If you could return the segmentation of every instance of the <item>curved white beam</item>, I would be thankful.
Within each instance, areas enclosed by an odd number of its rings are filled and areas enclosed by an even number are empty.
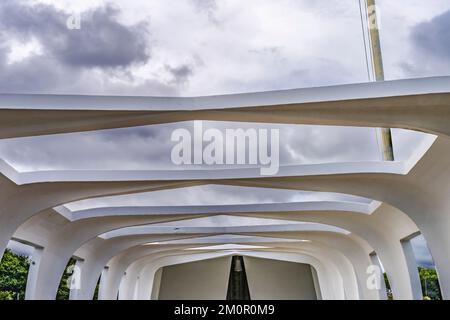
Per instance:
[[[18,185],[24,185],[45,182],[104,182],[161,181],[186,181],[195,180],[201,184],[207,184],[212,181],[223,179],[253,178],[262,176],[258,166],[242,168],[237,168],[213,169],[214,175],[211,175],[211,170],[187,170],[70,170],[46,170],[23,172],[19,172],[3,160],[0,159],[0,173]],[[406,161],[365,161],[292,165],[280,166],[278,172],[273,176],[278,177],[328,175],[335,174],[378,173],[386,173],[402,175],[408,174],[413,167],[432,146],[437,137],[429,135],[422,138],[415,151]]]
[[[381,204],[378,202],[373,202],[366,203],[362,202],[338,201],[303,201],[301,202],[269,203],[262,203],[223,205],[200,205],[156,206],[116,206],[98,207],[80,210],[71,211],[66,207],[62,206],[54,209],[71,221],[88,218],[121,215],[131,215],[174,214],[220,214],[225,215],[229,213],[274,212],[316,211],[341,211],[356,212],[364,214],[371,214]]]
[[[313,241],[317,244],[323,244],[340,252],[352,263],[350,268],[354,268],[355,275],[357,279],[357,289],[353,288],[354,292],[359,292],[361,298],[368,299],[373,299],[378,298],[378,292],[368,289],[366,285],[366,270],[371,263],[368,254],[360,247],[359,243],[348,237],[338,234],[327,232],[282,232],[278,233],[273,233],[269,235],[253,234],[261,237],[279,237],[280,239],[299,239]],[[259,244],[267,248],[258,249],[262,251],[277,250],[274,248],[287,248],[295,249],[300,245],[294,242],[274,243],[267,238],[267,243]],[[340,258],[336,257],[333,259],[336,263]],[[354,295],[350,294],[347,298],[351,297],[356,298]],[[340,263],[342,264],[348,263],[344,261]],[[240,243],[245,243],[238,240],[236,241]],[[206,247],[205,250],[211,250]],[[203,250],[200,246],[199,250]]]
[[[450,115],[449,104],[450,77],[413,79],[312,88],[215,96],[182,98],[178,97],[110,97],[94,96],[1,94],[0,99],[0,138],[7,138],[135,126],[191,120],[213,120],[333,125],[381,127],[398,127],[446,135],[450,135],[448,124]]]
[[[100,120],[91,118],[86,113],[84,120],[75,123],[76,128],[68,126],[68,130],[91,130],[95,124],[121,126],[128,120],[139,118],[139,121],[177,121],[178,117],[203,116],[226,120],[238,118],[244,121],[262,121],[275,118],[276,122],[297,123],[319,122],[326,124],[354,125],[369,122],[368,126],[386,124],[437,133],[441,135],[429,150],[422,148],[419,153],[424,156],[418,163],[411,161],[390,164],[366,163],[283,167],[277,177],[261,178],[256,170],[219,170],[213,179],[208,171],[195,173],[187,171],[176,176],[161,177],[162,173],[149,172],[144,178],[125,172],[104,172],[98,177],[93,177],[99,172],[81,172],[77,178],[74,172],[33,172],[23,175],[6,168],[2,172],[12,177],[13,181],[0,176],[2,207],[0,211],[0,249],[22,223],[38,212],[68,202],[90,197],[205,184],[215,184],[340,192],[362,196],[392,205],[391,209],[403,211],[417,224],[427,240],[437,266],[444,296],[448,297],[450,290],[450,273],[446,268],[450,263],[450,237],[448,233],[450,202],[448,197],[450,172],[449,109],[448,78],[431,80],[430,79],[362,86],[357,94],[376,94],[356,99],[340,96],[339,100],[333,95],[352,94],[350,87],[303,92],[297,96],[287,93],[246,95],[244,100],[256,102],[260,99],[266,101],[268,105],[243,105],[227,110],[225,104],[222,110],[185,110],[181,112],[150,112],[145,116],[135,117],[126,112],[110,113]],[[348,224],[348,229],[364,229],[369,233],[363,237],[371,238],[389,259],[399,275],[405,261],[398,258],[398,236],[403,227],[398,220],[384,220],[390,224],[383,234],[378,226],[372,227],[361,222],[359,217],[351,221],[342,217],[348,213],[341,211],[338,224]],[[0,122],[14,123],[13,118],[21,114],[23,118],[22,127],[0,126],[0,133],[24,132],[30,129],[27,116],[30,110],[14,110],[14,103],[30,103],[24,100],[11,100],[7,97],[0,101],[13,106],[0,111],[6,117],[0,117]],[[408,298],[408,282],[403,280],[400,286],[396,279],[393,284],[401,298]],[[56,130],[52,123],[55,110],[49,110],[48,119],[40,119],[42,125],[51,124],[44,130]],[[80,117],[80,112],[60,110],[70,117]],[[32,134],[42,134],[41,128],[34,126]],[[229,103],[228,98],[221,97],[214,100]],[[301,95],[312,100],[298,100]],[[321,100],[313,101],[314,93],[319,93],[316,98]],[[230,99],[243,100],[242,95]],[[289,103],[284,99],[298,99]],[[145,178],[159,181],[141,181]],[[73,179],[85,182],[68,182]],[[114,181],[129,179],[137,181]],[[184,181],[173,181],[179,177]],[[389,237],[384,233],[395,233]],[[37,181],[56,181],[48,183]],[[326,217],[331,220],[337,217]]]
[[[402,291],[398,291],[397,286],[398,286],[397,282],[398,274],[406,275],[408,273],[402,272],[389,272],[397,269],[392,268],[388,258],[389,258],[395,255],[397,260],[401,258],[401,250],[399,254],[394,251],[392,251],[395,246],[379,245],[383,243],[383,238],[380,239],[379,235],[373,236],[371,235],[375,229],[370,229],[370,224],[373,228],[380,224],[383,229],[384,227],[384,223],[389,215],[384,214],[384,216],[380,219],[374,220],[375,218],[371,220],[365,220],[372,216],[363,215],[355,213],[354,214],[343,212],[339,213],[333,212],[310,212],[309,214],[314,216],[317,218],[315,222],[323,220],[328,223],[335,225],[345,226],[350,228],[350,230],[355,229],[355,225],[366,225],[366,227],[361,228],[354,230],[352,230],[360,233],[364,237],[368,236],[370,240],[375,244],[374,246],[385,264],[387,270],[394,280],[392,281],[394,293],[395,293],[397,298],[406,298],[406,295],[402,295]],[[61,246],[61,250],[67,251],[63,256],[67,256],[67,260],[72,255],[71,250],[66,250],[65,245]],[[292,220],[298,220],[299,218],[305,216],[298,213],[287,212],[292,213],[293,217]],[[85,219],[84,223],[85,222],[94,221],[101,221],[99,217],[95,219]],[[387,252],[392,252],[392,254],[386,258],[386,262],[384,259],[386,255],[383,250],[387,250]],[[83,220],[76,221],[80,227],[84,229]],[[30,220],[29,225],[31,226],[38,225],[35,220]],[[399,241],[400,238],[396,238],[397,234],[393,234],[393,241]],[[81,243],[87,241],[81,238],[74,243]],[[66,263],[61,263],[61,273]],[[306,216],[304,220],[308,221],[308,212],[305,212]],[[407,225],[406,221],[404,221],[399,224],[402,225]],[[282,218],[284,218],[283,214],[279,212],[278,215]],[[104,220],[104,225],[108,226],[107,220]],[[96,235],[95,232],[90,235],[90,237],[94,237]],[[258,232],[254,229],[249,229],[246,231],[251,231]],[[65,235],[70,234],[66,231],[71,229],[67,229],[64,233]],[[389,238],[390,233],[386,232],[388,235],[383,236]],[[121,217],[110,217],[114,220]],[[72,226],[76,231],[76,224]],[[267,212],[263,212],[262,215],[268,214]],[[355,216],[360,217],[360,222]],[[269,231],[275,232],[277,230],[266,230]],[[374,214],[374,218],[378,216],[378,214]],[[393,216],[387,219],[393,219]],[[346,225],[345,223],[346,219],[348,221]],[[176,217],[168,215],[172,218]],[[237,230],[243,232],[245,230]],[[381,231],[377,231],[378,235]],[[77,249],[73,249],[72,253],[73,252]],[[74,230],[75,234],[78,233]],[[142,215],[140,218],[144,218]],[[296,219],[295,216],[299,216]],[[70,238],[67,238],[69,242]],[[59,242],[58,245],[62,245]],[[380,221],[383,223],[378,222],[376,221]],[[77,245],[72,246],[76,247]]]
[[[281,223],[277,225],[254,225],[230,227],[182,227],[184,226],[176,227],[159,227],[158,224],[153,225],[147,225],[128,227],[113,230],[100,235],[101,238],[108,239],[121,236],[145,234],[197,234],[201,233],[206,234],[225,234],[236,233],[253,232],[302,231],[327,231],[345,234],[349,234],[349,231],[333,226],[320,223],[285,224]]]
[[[330,281],[334,281],[327,278],[329,277],[326,270],[321,262],[310,255],[297,253],[294,254],[286,252],[267,252],[247,251],[243,252],[213,253],[214,252],[203,254],[197,257],[177,255],[179,256],[171,256],[159,259],[153,263],[151,263],[151,258],[143,261],[145,265],[141,270],[139,274],[139,278],[135,286],[134,294],[132,299],[147,300],[151,299],[150,294],[154,285],[154,276],[156,271],[160,268],[169,265],[184,263],[207,259],[210,259],[238,254],[245,256],[262,258],[308,264],[316,270],[318,278],[318,287],[316,289],[324,299],[333,299],[335,293],[331,291]]]
[[[129,251],[117,256],[110,261],[107,281],[105,282],[106,286],[103,291],[105,294],[101,299],[114,299],[115,296],[119,289],[120,282],[125,271],[133,262],[149,255],[149,253],[144,250],[144,252],[140,247]],[[318,246],[307,243],[303,243],[302,246],[306,249],[297,249],[296,252],[302,251],[319,257],[319,259],[327,261],[325,264],[329,271],[330,272],[334,273],[335,281],[338,280],[339,283],[336,287],[336,282],[332,281],[332,283],[339,294],[333,298],[338,299],[343,299],[345,295],[343,291],[339,291],[338,287],[343,288],[344,283],[340,272],[345,269],[343,265],[338,266],[334,261],[330,259],[330,249],[319,248]],[[167,252],[163,252],[155,255],[159,257],[167,255]],[[347,281],[346,286],[351,285]],[[344,268],[339,271],[339,267]],[[347,274],[346,276],[351,276]]]
[[[134,236],[118,237],[106,240],[98,238],[94,239],[87,243],[75,253],[77,256],[81,256],[86,260],[82,268],[87,271],[82,273],[81,282],[81,287],[82,293],[78,296],[82,299],[89,299],[92,297],[97,280],[103,268],[112,257],[125,250],[140,244],[151,242],[154,237],[161,237],[161,235],[132,235]],[[192,247],[192,244],[165,244],[161,245],[147,246],[149,250],[168,250],[180,245],[185,248]],[[200,236],[207,237],[208,235],[178,235],[172,235],[173,239],[180,238],[188,239]],[[197,246],[210,246],[206,243],[204,244],[194,244]],[[163,235],[170,238],[171,235]],[[302,232],[307,238],[307,234],[303,233]]]

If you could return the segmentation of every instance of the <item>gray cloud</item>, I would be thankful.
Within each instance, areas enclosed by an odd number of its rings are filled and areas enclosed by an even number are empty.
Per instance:
[[[408,77],[414,77],[448,75],[450,71],[450,10],[434,17],[428,21],[417,24],[411,29],[410,36],[410,42],[412,46],[412,52],[410,57],[399,63],[400,68]]]
[[[117,18],[120,12],[117,8],[107,5],[81,13],[81,30],[69,30],[66,25],[69,14],[52,6],[21,1],[3,0],[0,10],[0,92],[13,93],[107,94],[150,95],[178,95],[178,89],[174,83],[165,83],[157,79],[146,78],[138,80],[129,70],[131,66],[147,64],[150,58],[150,42],[147,22],[138,22],[129,26],[121,23]],[[39,44],[43,52],[34,54],[14,63],[8,63],[7,58],[11,51],[8,40],[14,40],[25,43],[34,40]]]
[[[3,159],[16,165],[18,169],[25,170],[62,169],[125,169],[162,169],[170,166],[170,133],[174,125],[157,125],[146,127],[89,132],[25,138],[0,140],[0,153]]]
[[[181,84],[186,82],[193,74],[193,68],[190,66],[185,64],[176,67],[166,66],[166,70],[172,75],[173,79],[173,83]]]
[[[125,25],[119,18],[122,12],[109,4],[81,13],[81,30],[66,29],[68,13],[49,5],[34,4],[30,1],[0,0],[0,92],[145,95],[213,94],[278,89],[366,81],[357,7],[353,1],[280,1],[276,6],[268,1],[258,2],[258,13],[250,2],[235,8],[213,0],[191,0],[193,6],[172,6],[167,19],[162,16],[166,11],[149,12],[161,19],[151,24],[131,19]],[[0,156],[21,170],[51,169],[161,169],[170,167],[170,132],[177,127],[192,127],[192,122],[134,128],[6,140],[0,140]],[[373,129],[308,126],[284,126],[249,124],[210,123],[209,126],[221,129],[233,127],[251,128],[280,128],[281,140],[280,160],[282,164],[297,164],[380,159]],[[449,70],[449,11],[411,29],[409,22],[422,21],[403,14],[408,23],[399,24],[396,15],[386,9],[386,16],[392,16],[393,26],[382,37],[388,63],[396,54],[403,64],[401,76],[442,74]],[[318,198],[317,194],[297,191],[207,186],[160,192],[116,199],[116,203],[179,204],[238,203],[271,202]],[[24,42],[35,40],[41,44],[43,52],[8,64],[9,40]],[[415,140],[406,134],[398,138],[394,130],[395,148],[405,155],[413,149]],[[431,259],[419,240],[418,260],[425,264]],[[414,54],[405,58],[401,46],[414,46]],[[132,2],[121,7],[133,16]],[[133,67],[143,67],[136,74]],[[410,39],[401,35],[411,33]],[[386,64],[387,73],[392,65]]]
[[[416,47],[429,55],[433,56],[439,59],[443,59],[450,62],[450,10],[435,17],[427,22],[421,23],[413,28],[412,33],[412,38]]]
[[[67,69],[63,66],[57,65],[59,64],[49,57],[34,56],[19,63],[8,65],[3,61],[0,60],[0,92],[11,93],[11,92],[36,93],[44,92],[53,93],[58,92],[58,88],[64,83],[67,85],[66,90],[70,93],[70,87],[78,85],[78,80],[81,76],[81,71],[72,69]]]
[[[175,169],[179,168],[172,164],[170,157],[172,147],[176,144],[170,141],[172,131],[178,128],[185,128],[193,132],[193,122],[178,123],[88,132],[0,140],[0,153],[1,157],[21,170],[66,169],[122,169],[125,163],[127,169]],[[375,136],[374,129],[344,127],[276,125],[271,124],[235,123],[210,121],[203,122],[204,130],[208,128],[215,128],[224,133],[227,128],[260,129],[280,129],[280,161],[281,165],[364,160],[377,160],[379,156]]]
[[[21,38],[34,38],[38,40],[52,58],[70,66],[87,67],[124,67],[134,63],[142,63],[148,61],[150,48],[146,39],[148,32],[147,25],[143,22],[130,26],[126,26],[118,22],[117,17],[119,10],[110,5],[106,5],[81,14],[81,29],[68,29],[66,22],[70,15],[51,6],[39,4],[35,5],[28,5],[10,1],[6,1],[0,8],[0,26],[4,31],[12,33]]]
[[[209,10],[213,11],[217,9],[218,7],[216,0],[192,0],[193,3],[197,8],[205,10]]]
[[[411,241],[413,248],[413,249],[417,264],[420,266],[430,268],[434,268],[434,263],[432,257],[425,239],[423,236],[424,235],[420,235],[411,240]]]
[[[215,14],[218,9],[218,5],[216,1],[217,0],[192,0],[193,5],[199,10],[206,13],[208,16],[209,21],[216,25],[219,23]]]

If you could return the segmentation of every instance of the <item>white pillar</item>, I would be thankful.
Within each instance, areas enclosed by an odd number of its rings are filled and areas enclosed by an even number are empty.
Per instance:
[[[426,215],[426,219],[419,225],[422,234],[426,240],[428,248],[432,256],[438,276],[442,297],[445,300],[450,299],[450,231],[450,203],[448,206],[439,211],[440,215],[434,214],[431,218],[430,215]]]
[[[399,300],[412,300],[414,296],[412,291],[412,287],[407,264],[405,259],[400,241],[391,240],[393,241],[383,247],[375,248],[384,268],[389,280],[394,299]]]
[[[104,262],[102,261],[98,262],[88,258],[88,259],[84,261],[80,282],[80,288],[75,298],[73,299],[80,300],[92,300],[94,296],[97,285],[102,274],[102,270],[104,269]]]
[[[159,285],[159,283],[155,283],[156,271],[154,265],[150,263],[141,270],[138,288],[138,300],[157,300],[158,295],[155,296],[157,290],[156,290],[155,286]]]
[[[316,294],[317,301],[318,300],[322,300],[322,298],[319,281],[318,277],[317,272],[313,266],[311,264],[310,267],[313,281]]]
[[[161,285],[162,276],[163,272],[163,268],[159,268],[154,274],[154,275],[151,280],[152,284],[151,288],[151,294],[150,299],[153,300],[158,300],[159,296],[159,293]]]
[[[128,286],[128,280],[130,277],[126,271],[125,271],[122,276],[120,282],[117,296],[118,298],[118,300],[127,300],[126,295],[127,297],[127,290],[126,290]]]
[[[71,284],[70,289],[69,300],[78,300],[81,293],[81,278],[82,274],[84,271],[84,260],[77,260],[72,273],[71,278]]]
[[[107,266],[105,266],[102,271],[100,279],[99,289],[98,296],[98,300],[105,300],[105,293],[107,280],[109,271],[109,267]]]
[[[117,300],[117,297],[120,289],[120,285],[122,281],[122,279],[125,273],[126,268],[127,267],[112,265],[108,271],[108,275],[105,279],[104,285],[104,289],[102,297],[103,300]]]
[[[25,294],[25,298],[26,300],[30,300],[34,299],[34,294],[36,290],[37,277],[39,269],[39,266],[41,259],[43,251],[43,248],[36,248],[35,246],[33,253],[31,257],[31,261],[28,273],[26,288]]]
[[[139,272],[142,268],[142,263],[136,261],[126,269],[126,276],[123,277],[121,283],[119,287],[119,300],[135,300],[135,294],[137,283],[139,279]]]
[[[421,285],[417,267],[417,263],[414,254],[412,246],[410,239],[405,239],[401,241],[404,254],[408,268],[408,274],[410,279],[413,297],[414,300],[422,300],[423,298]]]

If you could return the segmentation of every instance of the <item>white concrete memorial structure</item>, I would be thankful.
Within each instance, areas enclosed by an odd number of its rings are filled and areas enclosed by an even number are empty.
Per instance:
[[[0,94],[0,138],[9,138],[138,126],[190,120],[242,121],[249,122],[404,128],[432,134],[424,137],[412,155],[405,161],[385,162],[377,161],[284,166],[273,176],[261,176],[258,168],[232,168],[227,169],[140,171],[114,170],[76,170],[19,172],[5,162],[0,161],[0,250],[2,254],[11,239],[34,246],[26,293],[26,299],[54,299],[64,270],[71,256],[77,259],[77,282],[71,293],[70,299],[92,299],[97,282],[100,277],[100,299],[156,299],[161,279],[160,267],[235,255],[301,263],[311,265],[317,299],[387,299],[383,281],[374,287],[370,285],[371,270],[381,262],[388,276],[395,299],[422,299],[421,287],[410,239],[420,233],[426,240],[437,269],[443,298],[450,299],[450,119],[450,77],[441,77],[305,89],[191,98],[116,97]],[[325,201],[260,204],[189,206],[110,206],[71,211],[65,204],[85,199],[189,187],[202,185],[214,185],[332,192],[362,197],[368,201]],[[183,226],[183,221],[221,215],[265,219],[277,219],[280,223],[229,227]],[[179,220],[179,227],[168,227],[161,223]]]

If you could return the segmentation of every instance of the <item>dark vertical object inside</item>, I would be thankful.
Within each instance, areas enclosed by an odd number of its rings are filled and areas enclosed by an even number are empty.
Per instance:
[[[250,294],[245,269],[244,260],[242,256],[233,256],[232,259],[228,287],[226,300],[250,300]]]

